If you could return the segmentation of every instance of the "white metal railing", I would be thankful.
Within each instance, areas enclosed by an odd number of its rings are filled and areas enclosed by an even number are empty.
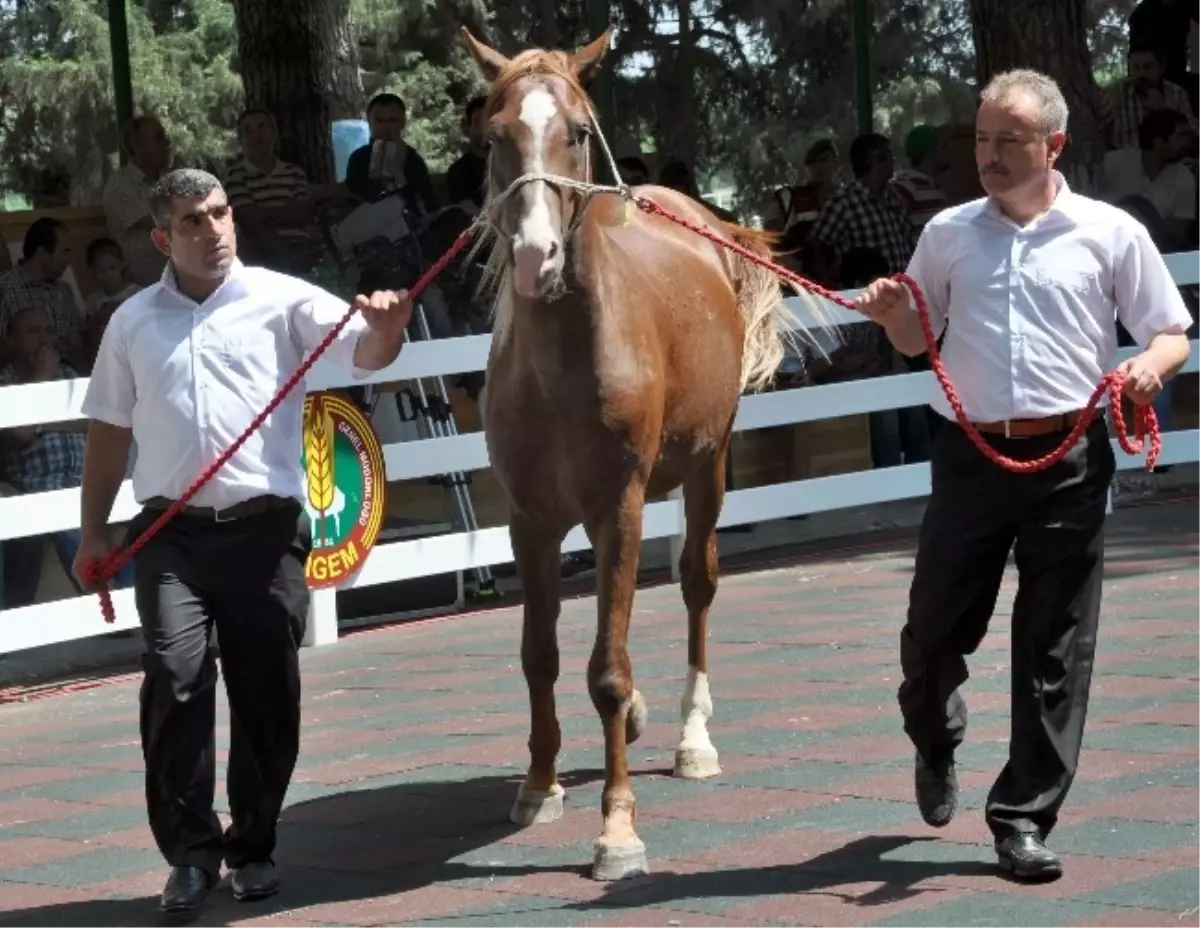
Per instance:
[[[728,493],[719,525],[723,526],[781,519],[790,516],[924,496],[930,489],[929,466],[923,463],[783,483]],[[931,372],[920,372],[747,396],[741,399],[734,430],[741,431],[924,405],[937,386]],[[378,545],[360,570],[341,587],[361,587],[512,561],[507,527],[498,527]],[[113,593],[117,622],[111,626],[102,623],[96,596],[88,595],[0,612],[0,653],[85,638],[138,625],[131,590]],[[383,447],[389,482],[489,467],[483,433],[391,443]],[[472,336],[407,345],[396,363],[353,384],[390,382],[484,370],[491,336]],[[0,429],[78,419],[87,381],[82,379],[0,388]],[[0,498],[0,541],[79,527],[79,489]],[[646,506],[643,537],[647,539],[680,537],[683,531],[683,507],[678,497]],[[333,589],[314,590],[307,643],[320,645],[337,639],[336,597]],[[1200,460],[1200,429],[1164,434],[1162,465]],[[1200,252],[1166,255],[1174,279],[1181,285],[1200,283]],[[305,383],[309,391],[352,385],[346,373],[319,361]],[[112,516],[114,523],[130,520],[139,510],[126,480],[118,494]],[[832,324],[851,325],[864,321],[859,315],[831,305],[826,308]],[[585,550],[590,546],[580,526],[567,535],[563,551]],[[1140,467],[1140,461],[1117,451],[1119,468]],[[1185,372],[1199,370],[1196,341]],[[808,310],[803,301],[793,300],[793,308],[803,323]]]

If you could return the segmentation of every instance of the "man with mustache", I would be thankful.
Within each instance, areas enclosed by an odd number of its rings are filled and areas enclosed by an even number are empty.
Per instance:
[[[309,597],[304,570],[313,539],[302,507],[301,424],[304,395],[300,387],[288,396],[178,515],[166,523],[134,557],[136,602],[145,643],[140,718],[150,827],[171,871],[160,900],[163,911],[176,912],[198,907],[217,880],[223,862],[233,870],[232,889],[237,900],[264,898],[280,887],[273,863],[277,821],[299,752],[300,682],[297,649],[304,635]],[[124,479],[131,442],[138,443],[132,490],[143,509],[130,525],[131,540],[183,495],[204,465],[224,452],[264,408],[285,380],[343,318],[346,302],[302,280],[238,262],[232,209],[218,180],[204,171],[180,170],[165,174],[149,193],[154,243],[168,260],[160,281],[129,298],[114,312],[103,337],[82,409],[90,422],[84,455],[80,545],[74,571],[85,584],[85,566],[106,553],[105,535],[115,496]],[[404,294],[380,292],[356,299],[359,309],[326,350],[325,357],[361,376],[390,364],[399,353],[413,306]],[[231,723],[227,789],[232,823],[224,835],[214,809],[216,663],[210,647],[214,626],[218,631]]]
[[[1138,405],[1149,405],[1188,358],[1190,316],[1158,250],[1142,225],[1118,208],[1072,192],[1055,166],[1067,141],[1068,107],[1056,83],[1038,72],[1019,70],[997,75],[984,90],[976,122],[976,160],[986,197],[939,213],[926,225],[908,270],[926,296],[935,335],[945,335],[942,357],[969,419],[997,451],[1020,460],[1039,458],[1058,447],[1078,420],[1097,382],[1110,367],[1117,347],[1117,318],[1144,350],[1123,364],[1126,394]],[[1061,876],[1062,862],[1045,844],[1077,770],[1101,599],[1106,499],[1115,464],[1103,415],[1098,417],[1060,463],[1035,473],[1012,473],[992,462],[970,441],[939,390],[930,404],[948,421],[938,432],[932,459],[932,490],[923,522],[900,651],[903,679],[898,693],[905,729],[916,748],[915,791],[921,815],[934,828],[948,825],[957,807],[954,752],[965,736],[968,712],[958,688],[968,679],[966,660],[986,634],[1010,551],[1014,549],[1019,585],[1012,613],[1012,728],[1008,761],[989,794],[985,813],[1000,864],[1020,879],[1043,880]],[[910,357],[926,349],[924,334],[906,288],[891,279],[874,281],[858,301],[858,309],[885,328],[892,345]]]
[[[1110,87],[1101,102],[1101,123],[1110,149],[1137,147],[1139,140],[1139,128],[1146,115],[1158,109],[1170,109],[1182,114],[1193,131],[1196,127],[1196,120],[1186,90],[1165,79],[1165,64],[1163,51],[1152,45],[1133,45],[1128,56],[1128,77]]]

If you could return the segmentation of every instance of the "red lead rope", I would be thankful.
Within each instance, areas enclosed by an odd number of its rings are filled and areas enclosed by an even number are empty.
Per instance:
[[[125,549],[110,551],[102,558],[90,562],[85,569],[85,581],[99,594],[102,613],[107,624],[115,621],[115,613],[107,583],[170,519],[180,512],[259,428],[284,399],[303,379],[318,359],[329,347],[349,323],[359,308],[352,303],[343,316],[326,334],[300,366],[287,380],[265,407],[229,447],[197,477],[190,487]],[[444,269],[449,263],[470,241],[473,229],[468,229],[458,236],[443,256],[429,268],[407,293],[414,300]]]
[[[960,425],[979,450],[997,464],[1015,473],[1031,473],[1046,469],[1061,461],[1078,441],[1095,417],[1098,403],[1104,394],[1108,393],[1118,441],[1125,452],[1134,455],[1143,452],[1148,438],[1147,469],[1152,470],[1161,452],[1162,443],[1157,418],[1153,408],[1148,405],[1135,407],[1135,435],[1130,437],[1124,418],[1121,403],[1124,373],[1116,370],[1105,375],[1098,384],[1074,427],[1057,448],[1042,457],[1029,460],[1018,460],[1003,455],[990,445],[966,415],[959,397],[944,368],[930,319],[925,296],[915,281],[906,274],[896,274],[894,279],[904,284],[912,296],[922,328],[932,369]],[[705,227],[673,214],[654,201],[636,196],[635,201],[643,211],[664,217],[738,254],[747,260],[768,269],[799,287],[851,310],[855,310],[854,302],[817,285]]]
[[[902,273],[895,278],[906,286],[912,295],[923,330],[933,371],[961,426],[981,452],[1001,466],[1020,474],[1043,470],[1062,460],[1094,419],[1097,404],[1107,390],[1120,446],[1129,454],[1141,453],[1148,438],[1147,469],[1152,469],[1162,449],[1156,414],[1149,405],[1136,408],[1135,437],[1130,437],[1122,414],[1121,399],[1124,375],[1116,370],[1102,378],[1072,431],[1057,449],[1040,458],[1022,461],[1006,457],[991,447],[969,420],[941,361],[924,295],[915,281]],[[115,622],[115,614],[107,582],[172,518],[206,485],[290,393],[343,330],[358,309],[353,304],[232,445],[198,476],[190,488],[123,550],[114,550],[85,566],[85,581],[98,592],[105,622]],[[854,311],[854,303],[808,280],[701,225],[674,214],[652,200],[636,195],[632,199],[642,211],[660,216],[702,236],[818,296]],[[408,292],[415,299],[468,243],[474,232],[474,226],[460,234],[447,251],[422,276]]]

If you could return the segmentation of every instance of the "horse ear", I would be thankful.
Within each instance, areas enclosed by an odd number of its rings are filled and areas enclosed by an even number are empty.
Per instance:
[[[580,83],[585,85],[590,82],[609,49],[614,26],[610,25],[603,34],[584,47],[575,52],[570,58],[569,63],[572,72]]]
[[[471,54],[483,75],[489,82],[493,82],[509,63],[509,59],[494,49],[475,38],[471,33],[468,28],[463,26],[461,32]]]

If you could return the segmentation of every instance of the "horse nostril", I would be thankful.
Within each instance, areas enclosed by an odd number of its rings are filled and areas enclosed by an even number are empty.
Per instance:
[[[551,241],[547,256],[547,260],[553,260],[557,257],[559,250],[559,243],[556,241]]]

